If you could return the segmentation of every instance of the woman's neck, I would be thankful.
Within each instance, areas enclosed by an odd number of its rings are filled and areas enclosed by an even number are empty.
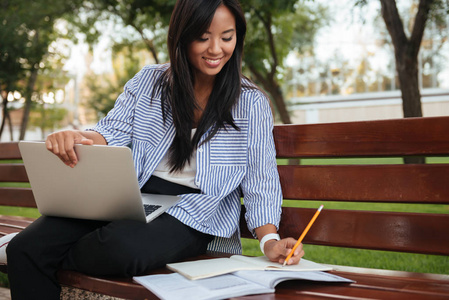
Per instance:
[[[213,88],[213,81],[207,81],[209,82],[202,81],[197,79],[194,88],[195,97],[196,105],[194,114],[194,127],[197,127],[202,117],[203,113],[205,110],[211,93]]]

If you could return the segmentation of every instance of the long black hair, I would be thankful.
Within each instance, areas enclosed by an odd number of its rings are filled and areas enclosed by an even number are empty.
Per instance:
[[[170,66],[158,80],[155,92],[161,92],[162,107],[164,123],[166,119],[166,107],[170,107],[172,113],[176,134],[173,142],[169,150],[169,162],[172,172],[182,170],[200,141],[201,137],[211,128],[211,131],[203,143],[211,139],[220,128],[225,128],[226,124],[238,130],[231,113],[231,109],[238,100],[242,86],[242,61],[244,40],[246,33],[246,20],[238,0],[178,0],[171,17],[168,34],[168,48],[170,60]],[[224,5],[232,12],[236,23],[236,45],[233,55],[216,76],[213,88],[206,107],[193,138],[190,137],[194,119],[194,112],[197,105],[194,92],[194,73],[188,58],[188,46],[195,40],[199,39],[209,28],[216,10],[220,5]]]

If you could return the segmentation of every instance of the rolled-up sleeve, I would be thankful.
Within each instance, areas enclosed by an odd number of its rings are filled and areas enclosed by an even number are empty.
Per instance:
[[[273,136],[273,119],[268,99],[267,99],[258,91],[258,97],[252,107],[249,115],[248,146],[248,165],[247,173],[241,185],[244,197],[244,204],[246,208],[246,213],[245,217],[249,230],[255,235],[254,229],[267,224],[274,224],[278,229],[281,215],[282,195],[278,172],[277,168],[275,146]]]

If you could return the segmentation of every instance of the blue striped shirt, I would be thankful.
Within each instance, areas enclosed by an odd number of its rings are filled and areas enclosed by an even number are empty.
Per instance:
[[[202,194],[185,194],[181,196],[181,202],[166,212],[198,231],[217,236],[209,245],[209,250],[233,253],[241,253],[239,222],[241,207],[239,186],[244,194],[243,202],[246,208],[245,218],[249,229],[254,235],[254,228],[273,223],[277,228],[280,222],[282,195],[275,157],[275,148],[272,134],[273,120],[269,102],[262,92],[256,89],[243,88],[238,102],[232,109],[232,114],[236,124],[241,130],[236,130],[230,126],[219,130],[211,140],[197,148],[197,172],[195,181]],[[92,129],[103,135],[109,145],[132,145],[132,152],[140,187],[145,184],[169,148],[174,138],[175,130],[170,110],[166,109],[167,122],[163,123],[160,94],[153,95],[154,82],[169,65],[147,65],[125,85],[124,91],[118,98],[113,109]],[[205,139],[209,132],[205,132],[201,141]]]

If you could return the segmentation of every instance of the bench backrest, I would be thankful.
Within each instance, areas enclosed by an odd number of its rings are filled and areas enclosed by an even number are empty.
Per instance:
[[[352,165],[310,165],[310,160],[304,165],[278,165],[284,198],[300,201],[307,200],[317,200],[325,205],[324,209],[304,240],[307,244],[325,245],[378,250],[384,250],[449,255],[449,205],[449,164],[403,164],[400,158],[398,163],[390,164]],[[297,125],[281,125],[275,127],[274,134],[278,158],[355,158],[425,156],[449,156],[449,117],[432,117],[356,122]],[[407,204],[438,204],[443,214],[338,210],[326,209],[325,201],[396,203]],[[280,229],[280,235],[298,237],[306,226],[316,209],[284,207]],[[241,228],[244,237],[251,237],[243,222]]]
[[[9,183],[4,186],[0,185],[0,205],[10,206],[31,207],[36,207],[33,195],[31,189],[25,184],[19,184],[29,182],[23,163],[20,161],[21,157],[17,142],[8,142],[6,143],[0,143],[0,183]]]
[[[357,210],[334,210],[325,208],[303,242],[310,244],[338,246],[355,248],[449,255],[449,216],[448,212],[449,196],[449,164],[416,164],[330,165],[311,165],[309,161],[307,165],[278,165],[284,198],[298,202],[306,200],[326,201],[395,203],[408,204],[437,204],[445,214],[361,211]],[[276,125],[274,132],[278,158],[354,158],[424,156],[449,156],[449,117],[432,117],[373,121],[320,124],[292,125]],[[19,161],[1,163],[5,160],[20,160],[20,153],[16,142],[0,143],[0,182],[29,182],[23,164]],[[280,229],[281,236],[299,236],[316,209],[291,207],[284,207]],[[36,207],[30,187],[0,187],[0,205]],[[242,214],[241,228],[243,237],[252,238],[246,227]]]

